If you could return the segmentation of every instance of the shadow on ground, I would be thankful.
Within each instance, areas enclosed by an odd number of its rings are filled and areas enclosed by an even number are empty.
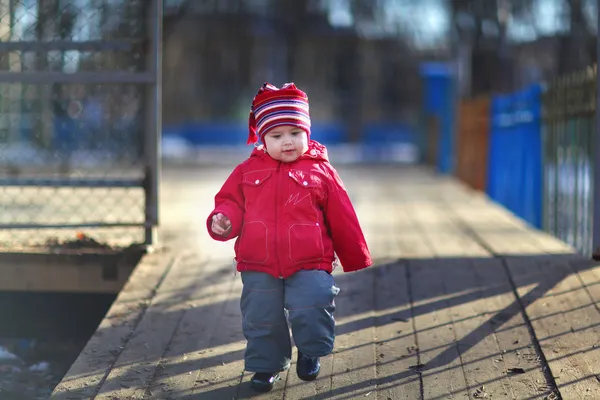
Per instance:
[[[376,382],[355,382],[343,387],[331,389],[324,397],[342,396],[378,385],[394,386],[395,382],[413,375],[417,379],[420,372],[446,365],[482,341],[486,336],[503,329],[503,325],[516,315],[521,314],[527,322],[529,317],[522,311],[544,296],[567,276],[593,268],[596,264],[573,254],[555,254],[499,257],[491,258],[459,258],[382,260],[373,267],[359,272],[336,275],[337,285],[343,290],[337,300],[337,336],[344,335],[375,327],[379,328],[400,321],[410,326],[415,318],[436,311],[507,293],[514,297],[512,303],[501,309],[490,308],[485,314],[485,322],[418,368],[399,371],[393,376],[377,378]],[[186,343],[185,353],[203,351],[207,354],[213,349],[244,341],[241,331],[241,320],[232,331],[222,331],[222,319],[239,319],[239,293],[233,291],[227,300],[214,302],[206,306],[187,309],[185,320],[203,319],[208,315],[218,315],[218,320],[206,321],[206,329],[196,335],[211,335],[209,347],[195,348]],[[188,361],[183,360],[169,367],[168,373],[172,375],[195,374],[195,382],[203,381],[203,370],[243,360],[243,346],[238,346],[236,351],[215,352],[216,355]],[[194,291],[176,290],[164,300],[165,305],[202,299],[211,285],[223,284],[233,280],[230,266],[226,266],[210,275],[205,274],[193,283]],[[247,384],[235,385],[240,381],[242,370],[240,375],[230,379],[230,386],[202,392],[198,399],[246,398]],[[162,394],[168,398],[190,398],[193,388],[179,388]],[[536,344],[549,338],[536,337],[530,328],[531,341],[536,345],[537,356],[544,362],[544,356]],[[183,355],[184,351],[178,353],[177,347],[169,346],[171,360]],[[149,309],[143,319],[165,321],[165,315],[151,316]],[[150,386],[162,372],[158,367],[148,382],[144,382],[144,386]],[[551,389],[555,384],[550,374],[546,374],[547,384]],[[134,372],[139,366],[136,361],[126,366]],[[111,335],[111,328],[96,333],[105,336]],[[116,387],[106,380],[100,393],[108,386]],[[413,333],[418,338],[421,331],[417,325]],[[193,293],[192,298],[183,298],[181,293]],[[441,325],[428,329],[443,329]],[[74,399],[78,392],[70,392]],[[224,384],[223,379],[213,383]],[[238,310],[234,316],[230,310]],[[352,351],[352,347],[341,350]],[[386,363],[394,361],[386,359]]]

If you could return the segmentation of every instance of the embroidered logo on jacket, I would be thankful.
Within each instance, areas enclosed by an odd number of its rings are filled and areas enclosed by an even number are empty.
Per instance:
[[[303,195],[305,196],[300,197],[300,193],[296,193],[291,195],[290,196],[286,202],[285,205],[294,205],[294,206],[298,204],[303,200],[309,197],[311,193],[307,193]]]

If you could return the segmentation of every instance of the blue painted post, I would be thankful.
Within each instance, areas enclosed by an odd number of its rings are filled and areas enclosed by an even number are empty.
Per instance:
[[[424,86],[424,112],[437,118],[439,130],[437,133],[438,137],[437,159],[435,164],[439,173],[448,174],[453,173],[455,156],[454,151],[455,144],[454,141],[455,101],[454,92],[455,88],[454,81],[454,74],[453,70],[449,64],[437,63],[427,63],[422,65],[421,70]]]

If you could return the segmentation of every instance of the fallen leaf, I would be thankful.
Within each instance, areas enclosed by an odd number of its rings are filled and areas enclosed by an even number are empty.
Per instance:
[[[476,391],[472,395],[476,398],[487,398],[488,396],[484,386],[482,384],[482,386],[475,390]]]
[[[406,348],[409,353],[412,353],[413,351],[417,351],[419,350],[417,346],[411,345]]]

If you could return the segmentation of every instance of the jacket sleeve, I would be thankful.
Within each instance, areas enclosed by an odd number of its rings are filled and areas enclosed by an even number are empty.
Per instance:
[[[210,214],[207,219],[207,227],[209,235],[215,240],[224,242],[237,237],[240,234],[243,221],[244,209],[245,204],[241,187],[242,175],[238,166],[231,174],[225,182],[220,190],[215,197],[215,208]],[[231,222],[231,233],[226,237],[214,234],[211,229],[212,221],[212,217],[218,213],[225,215]]]
[[[326,164],[328,172],[330,176],[327,195],[325,200],[324,209],[324,213],[325,221],[330,231],[333,241],[334,250],[339,258],[344,272],[356,271],[371,266],[373,262],[355,211],[347,192],[336,170],[330,164]]]

